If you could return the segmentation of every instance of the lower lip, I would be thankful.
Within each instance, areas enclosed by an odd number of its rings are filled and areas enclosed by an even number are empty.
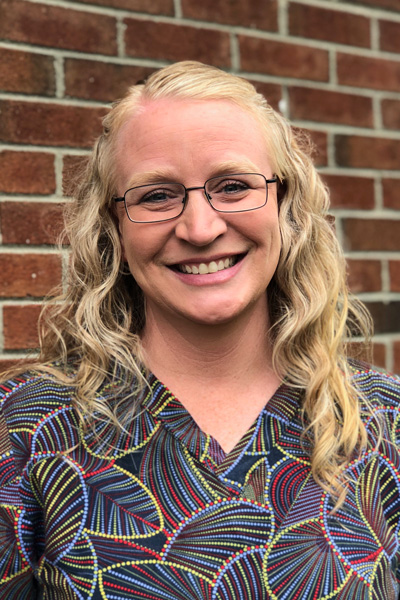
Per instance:
[[[239,271],[246,257],[244,257],[231,267],[225,269],[214,273],[202,274],[190,274],[175,270],[171,270],[180,280],[187,284],[197,286],[211,285],[226,282],[235,276]]]

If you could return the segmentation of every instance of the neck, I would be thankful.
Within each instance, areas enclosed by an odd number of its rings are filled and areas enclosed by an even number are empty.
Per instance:
[[[146,312],[146,324],[142,338],[145,361],[148,367],[158,377],[166,383],[172,378],[179,377],[187,380],[194,379],[198,382],[207,381],[208,385],[213,381],[222,384],[225,379],[238,380],[243,375],[247,380],[252,376],[271,369],[271,346],[268,335],[269,323],[267,302],[265,301],[233,322],[207,325],[163,315],[148,305]]]

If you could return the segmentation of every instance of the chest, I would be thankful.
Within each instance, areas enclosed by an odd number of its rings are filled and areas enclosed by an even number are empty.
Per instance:
[[[351,466],[351,482],[345,504],[333,515],[330,497],[312,481],[307,459],[299,443],[296,428],[282,428],[279,421],[271,419],[256,431],[233,456],[220,460],[211,442],[196,453],[160,428],[155,430],[145,443],[110,460],[79,449],[67,459],[62,456],[41,458],[32,468],[23,486],[25,509],[19,533],[23,550],[36,567],[36,574],[46,598],[112,599],[141,598],[194,600],[239,598],[320,600],[328,598],[362,600],[373,597],[379,600],[396,600],[399,592],[395,574],[398,558],[399,483],[387,459],[378,454],[369,456]]]

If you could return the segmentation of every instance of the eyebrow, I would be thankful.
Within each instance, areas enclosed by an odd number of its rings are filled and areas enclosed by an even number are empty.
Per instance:
[[[135,187],[154,183],[169,182],[174,182],[178,183],[179,179],[173,171],[168,169],[166,170],[156,170],[134,174],[128,181],[128,189]],[[225,161],[220,163],[210,170],[207,180],[214,177],[238,173],[254,173],[259,172],[259,167],[257,167],[250,161],[245,160],[241,161]],[[192,184],[192,182],[188,182],[188,186]]]

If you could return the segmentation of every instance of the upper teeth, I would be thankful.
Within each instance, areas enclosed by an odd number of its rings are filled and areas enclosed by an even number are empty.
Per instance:
[[[191,274],[205,274],[214,273],[218,271],[223,270],[232,266],[233,266],[234,261],[233,257],[230,258],[222,259],[217,262],[212,260],[210,263],[201,263],[198,265],[186,265],[188,264],[179,265],[179,269],[183,272]]]

